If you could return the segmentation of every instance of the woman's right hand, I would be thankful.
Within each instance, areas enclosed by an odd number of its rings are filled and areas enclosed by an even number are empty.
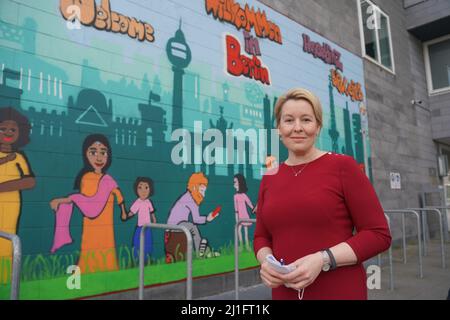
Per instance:
[[[265,285],[273,289],[278,287],[284,284],[284,281],[280,279],[281,274],[280,274],[273,269],[267,261],[265,261],[261,264],[260,275],[262,280]]]

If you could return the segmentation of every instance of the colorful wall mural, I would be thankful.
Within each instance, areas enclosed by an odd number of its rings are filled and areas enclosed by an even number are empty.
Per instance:
[[[194,241],[194,277],[232,271],[234,225],[237,218],[253,217],[261,174],[270,166],[285,159],[287,152],[280,145],[280,152],[271,149],[268,135],[264,151],[250,138],[231,137],[231,143],[200,134],[207,129],[213,129],[225,140],[228,130],[274,129],[273,108],[279,95],[293,87],[304,87],[316,93],[323,103],[325,124],[318,142],[318,148],[353,156],[370,173],[370,144],[362,133],[367,130],[363,62],[360,58],[255,0],[164,0],[89,0],[55,0],[43,1],[5,0],[0,2],[0,230],[20,235],[23,247],[21,298],[42,299],[80,298],[137,287],[137,236],[142,225],[150,221],[183,225],[191,231]],[[153,229],[145,233],[146,286],[185,279],[185,239],[175,232]],[[8,298],[11,266],[11,245],[0,238],[0,299]],[[254,225],[246,224],[239,229],[241,268],[258,265],[250,248]],[[218,160],[236,149],[238,143],[244,143],[244,154],[231,156],[245,159],[244,163]],[[82,275],[76,287],[68,283],[72,272]],[[256,163],[248,161],[258,153],[271,156]],[[180,140],[193,142],[180,149]],[[182,161],[173,161],[180,152]],[[211,143],[220,146],[211,151]]]

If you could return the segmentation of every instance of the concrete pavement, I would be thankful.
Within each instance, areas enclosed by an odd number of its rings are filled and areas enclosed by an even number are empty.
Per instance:
[[[439,240],[432,240],[428,248],[428,255],[423,258],[423,279],[419,278],[418,253],[418,249],[417,245],[408,244],[407,249],[407,263],[403,264],[403,257],[401,248],[393,249],[393,256],[394,291],[390,290],[389,276],[388,253],[382,254],[381,277],[381,288],[369,290],[369,300],[446,300],[450,286],[450,244],[446,242],[446,258],[447,268],[442,270],[441,263],[441,253]],[[250,287],[240,288],[240,300],[271,300],[271,291],[262,284],[258,284]],[[234,300],[235,296],[235,291],[230,291],[201,298],[201,300]],[[377,264],[377,259],[372,259],[365,263],[365,266]]]

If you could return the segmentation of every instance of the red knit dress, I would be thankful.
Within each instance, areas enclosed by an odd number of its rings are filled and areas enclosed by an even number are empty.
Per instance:
[[[306,165],[290,166],[281,163],[277,173],[272,175],[266,174],[262,179],[258,197],[257,220],[254,241],[255,255],[262,247],[270,247],[278,260],[282,258],[287,265],[300,258],[324,249],[332,247],[344,241],[354,250],[358,260],[357,265],[341,267],[327,272],[321,272],[314,282],[304,290],[303,300],[318,299],[367,299],[366,274],[362,262],[388,249],[391,242],[391,236],[384,213],[373,187],[354,159],[348,156],[328,153],[307,164],[305,169],[297,176],[293,175]],[[272,299],[298,299],[298,291],[281,286],[272,290]],[[355,227],[356,233],[352,235]]]

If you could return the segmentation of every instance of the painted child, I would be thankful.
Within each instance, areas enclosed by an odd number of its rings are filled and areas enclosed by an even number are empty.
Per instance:
[[[143,226],[151,222],[156,224],[155,210],[151,201],[150,198],[154,193],[154,187],[152,179],[145,177],[138,177],[134,184],[134,190],[138,198],[132,205],[128,214],[128,219],[137,214],[138,218],[137,224],[133,238],[133,251],[135,259],[139,260],[140,240],[140,235]],[[144,238],[144,252],[145,262],[146,264],[153,250],[152,232],[150,228],[146,228]]]
[[[248,190],[245,178],[242,174],[236,174],[233,181],[234,183],[233,185],[236,191],[234,198],[234,204],[236,221],[243,219],[248,219],[250,218],[247,210],[247,206],[251,208],[253,213],[255,208],[246,193]],[[245,245],[247,250],[249,251],[251,250],[249,242],[248,233],[248,227],[252,225],[252,223],[246,223],[239,224],[238,231],[238,236],[241,249],[243,246],[242,228],[244,229],[245,239]]]

